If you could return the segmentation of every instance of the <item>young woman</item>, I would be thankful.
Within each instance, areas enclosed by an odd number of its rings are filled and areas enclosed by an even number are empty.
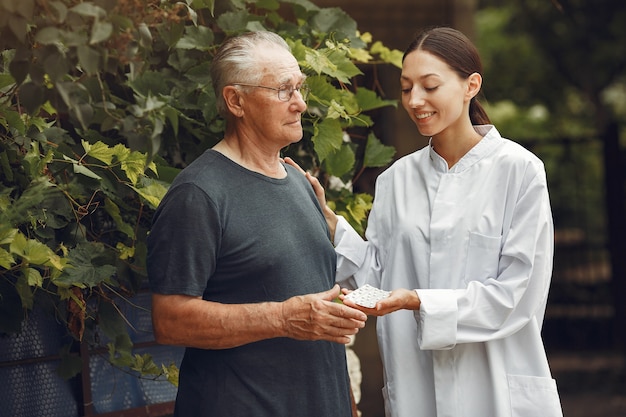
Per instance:
[[[563,416],[555,382],[552,378],[541,338],[541,331],[551,277],[553,253],[553,225],[544,165],[538,158],[519,145],[501,136],[476,99],[482,85],[482,65],[476,48],[462,33],[450,28],[436,28],[423,32],[411,43],[404,54],[401,81],[403,106],[421,134],[430,138],[428,146],[400,159],[377,178],[375,198],[364,241],[345,221],[326,208],[325,215],[332,230],[338,256],[338,279],[353,276],[357,288],[369,284],[392,293],[377,303],[374,308],[364,308],[344,298],[344,303],[378,317],[377,330],[384,369],[386,416],[401,417],[538,417]],[[321,201],[324,193],[316,180],[309,177]]]

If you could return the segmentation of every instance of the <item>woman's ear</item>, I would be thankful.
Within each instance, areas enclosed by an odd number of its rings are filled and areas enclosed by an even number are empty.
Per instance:
[[[229,85],[224,88],[222,93],[227,107],[230,113],[237,117],[243,117],[243,97],[239,94],[240,92],[235,86]]]
[[[472,73],[467,80],[467,88],[466,95],[468,100],[470,100],[476,96],[477,96],[480,91],[482,84],[482,76],[478,73]]]

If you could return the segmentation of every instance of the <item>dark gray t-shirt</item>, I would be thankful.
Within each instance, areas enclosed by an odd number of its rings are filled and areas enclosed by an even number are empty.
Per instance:
[[[179,174],[156,212],[148,241],[148,272],[151,291],[162,294],[185,294],[223,303],[252,303],[266,301],[283,301],[296,295],[325,291],[334,285],[336,254],[329,239],[327,226],[311,187],[303,175],[287,165],[288,177],[275,179],[247,170],[215,151],[208,150]],[[187,348],[181,365],[176,416],[334,417],[351,415],[344,346],[336,343],[301,341],[285,338],[274,338],[230,349],[214,350]]]

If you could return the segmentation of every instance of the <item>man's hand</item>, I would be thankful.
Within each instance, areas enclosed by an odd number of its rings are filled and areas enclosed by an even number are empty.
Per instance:
[[[350,342],[350,336],[355,334],[366,325],[367,315],[362,312],[334,301],[340,294],[339,286],[335,285],[332,289],[324,292],[293,297],[283,302],[282,314],[285,331],[288,337],[300,340],[324,340],[346,344]]]

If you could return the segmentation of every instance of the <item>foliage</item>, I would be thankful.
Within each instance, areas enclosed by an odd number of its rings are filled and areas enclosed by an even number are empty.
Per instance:
[[[626,123],[626,114],[622,105],[626,78],[626,56],[617,52],[622,50],[626,44],[626,30],[623,24],[626,18],[626,3],[609,0],[590,2],[583,0],[518,0],[513,2],[498,0],[481,0],[481,8],[476,20],[477,40],[486,67],[484,91],[489,99],[494,102],[510,101],[505,114],[512,115],[511,101],[521,110],[524,128],[519,128],[520,134],[528,126],[527,137],[547,136],[588,136],[594,134],[610,117]]]
[[[58,319],[65,321],[75,340],[97,345],[99,340],[107,340],[111,363],[148,374],[176,377],[175,368],[154,364],[148,356],[133,355],[127,326],[117,304],[145,288],[145,242],[153,212],[178,171],[221,138],[224,124],[217,114],[208,70],[213,55],[225,37],[247,30],[265,29],[280,33],[288,42],[306,74],[311,91],[308,112],[303,117],[304,139],[285,151],[323,180],[349,184],[364,168],[386,166],[395,151],[381,144],[370,130],[373,122],[366,112],[397,103],[380,99],[379,92],[357,84],[364,65],[399,64],[401,54],[357,31],[356,23],[339,8],[320,8],[306,0],[273,0],[241,1],[188,0],[180,2],[161,0],[0,0],[0,333],[20,332],[23,314],[45,300],[54,302]],[[372,196],[353,193],[348,185],[329,192],[328,200],[358,228],[363,231]],[[66,360],[62,374],[68,377],[76,373],[76,361]],[[370,132],[365,139],[350,134],[356,128]]]
[[[626,32],[620,23],[626,18],[626,5],[622,2],[600,1],[592,3],[580,0],[546,2],[541,0],[506,2],[499,0],[482,0],[480,9],[476,16],[477,42],[485,65],[484,92],[489,101],[487,108],[489,115],[504,135],[520,141],[540,155],[547,167],[556,225],[562,228],[584,227],[587,237],[599,242],[606,232],[606,215],[603,211],[603,176],[602,143],[595,143],[602,130],[597,121],[611,117],[626,127],[626,113],[623,106],[626,87],[626,57],[615,52],[626,47]],[[575,203],[581,199],[588,201],[584,207]]]

